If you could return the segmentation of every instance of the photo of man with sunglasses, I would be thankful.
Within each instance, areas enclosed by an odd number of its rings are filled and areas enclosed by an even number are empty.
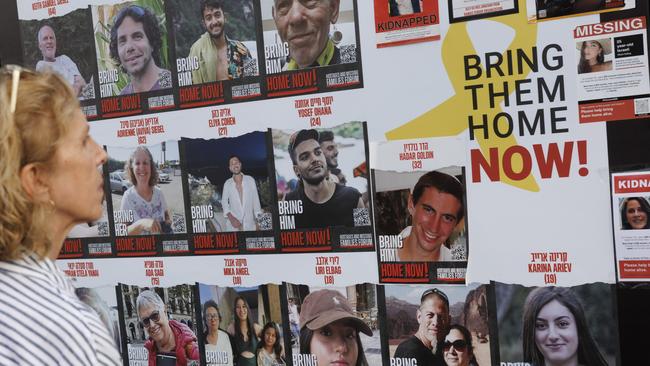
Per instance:
[[[196,336],[192,330],[185,324],[176,320],[169,319],[166,311],[166,307],[163,301],[157,293],[151,290],[143,290],[138,296],[136,302],[136,307],[139,321],[141,325],[146,331],[148,338],[144,344],[148,352],[148,366],[163,366],[188,365],[189,360],[199,360],[199,350]]]
[[[421,365],[446,366],[445,362],[441,355],[441,347],[438,347],[443,341],[449,332],[449,328],[451,320],[449,310],[449,299],[445,293],[436,288],[431,288],[424,291],[420,299],[420,305],[416,313],[416,318],[419,325],[417,332],[406,340],[399,344],[394,354],[394,358],[411,359],[417,360],[417,365]]]

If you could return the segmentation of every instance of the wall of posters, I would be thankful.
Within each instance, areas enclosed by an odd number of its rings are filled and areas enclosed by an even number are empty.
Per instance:
[[[103,297],[120,329],[116,334],[125,362],[139,365],[149,361],[157,322],[176,324],[197,346],[183,356],[189,364],[225,365],[248,362],[252,353],[257,364],[317,365],[325,358],[303,337],[318,337],[320,328],[343,333],[350,346],[371,365],[422,365],[421,351],[440,362],[470,359],[478,363],[504,365],[533,363],[515,335],[525,327],[520,317],[532,288],[569,288],[584,308],[588,324],[606,317],[615,322],[615,309],[588,310],[585,305],[597,296],[613,298],[612,282],[648,280],[645,232],[624,227],[641,224],[643,203],[631,208],[632,198],[649,199],[645,191],[620,190],[616,182],[644,174],[648,167],[629,166],[613,175],[613,123],[646,123],[648,110],[647,9],[633,0],[604,2],[587,10],[579,1],[461,1],[255,0],[214,2],[167,0],[71,0],[65,3],[17,2],[25,65],[61,73],[69,82],[91,124],[91,133],[110,156],[104,168],[105,214],[97,221],[76,225],[65,242],[57,264],[80,288],[115,288],[116,300]],[[616,334],[592,336],[605,364],[618,365]],[[256,341],[254,346],[228,327],[249,322]],[[138,307],[138,296],[143,293],[164,308]],[[437,305],[442,311],[429,311],[434,330],[427,330],[423,314]],[[310,326],[309,322],[332,312],[342,316]],[[316,297],[324,308],[316,312],[310,303]],[[541,355],[544,345],[532,344]]]

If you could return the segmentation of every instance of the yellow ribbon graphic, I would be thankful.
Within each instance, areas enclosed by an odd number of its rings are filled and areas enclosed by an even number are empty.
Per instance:
[[[467,22],[451,24],[442,45],[442,57],[445,68],[455,91],[455,95],[434,108],[399,127],[386,133],[387,140],[430,137],[455,136],[468,129],[468,115],[474,115],[474,125],[482,124],[482,114],[487,115],[489,134],[488,139],[484,138],[482,130],[475,130],[475,137],[485,158],[489,157],[489,148],[498,147],[500,162],[506,149],[517,144],[515,137],[500,138],[495,135],[492,128],[494,116],[502,111],[500,104],[490,109],[487,99],[478,101],[479,109],[472,111],[472,96],[470,91],[463,88],[467,85],[494,83],[499,91],[503,82],[507,82],[509,91],[515,91],[515,81],[526,77],[531,71],[527,64],[521,74],[506,75],[502,77],[493,73],[491,78],[487,78],[484,68],[480,78],[466,81],[463,59],[465,55],[477,54],[467,31]],[[517,49],[530,50],[537,44],[537,25],[528,23],[524,6],[518,14],[508,15],[490,19],[511,27],[516,33],[507,49],[512,50],[514,56]],[[503,164],[500,163],[500,171],[501,181],[519,188],[535,192],[539,191],[539,187],[532,174],[520,181],[512,181],[503,173]],[[518,158],[512,161],[513,171],[520,171],[523,162]],[[487,93],[485,86],[479,93],[479,96]],[[502,54],[504,61],[506,51]]]

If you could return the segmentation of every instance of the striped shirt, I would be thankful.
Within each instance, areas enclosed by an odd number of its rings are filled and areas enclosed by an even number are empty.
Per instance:
[[[50,259],[41,259],[33,253],[17,260],[0,262],[0,365],[121,365],[120,355],[105,326],[94,311],[75,296],[73,287]]]

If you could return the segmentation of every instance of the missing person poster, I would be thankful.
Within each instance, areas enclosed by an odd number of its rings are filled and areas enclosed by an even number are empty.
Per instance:
[[[196,308],[195,286],[186,284],[169,287],[141,287],[123,284],[118,284],[119,289],[121,310],[122,329],[126,336],[122,343],[124,357],[129,366],[164,365],[177,365],[198,366],[200,357],[197,334],[198,326]],[[173,339],[174,348],[167,350],[169,339]]]
[[[189,190],[194,254],[222,254],[246,252],[266,252],[275,250],[274,221],[277,221],[275,187],[272,153],[269,143],[270,132],[253,132],[235,137],[215,139],[181,139],[181,148],[183,152]]]
[[[448,0],[449,16],[450,23],[486,18],[509,14],[518,13],[519,9],[519,0],[514,0]]]
[[[357,16],[357,0],[316,1],[309,7],[294,5],[294,1],[260,0],[261,5],[266,93],[268,98],[362,87],[360,46]],[[294,16],[299,16],[304,20],[309,19],[310,28],[305,28],[305,23],[296,24]]]
[[[440,24],[438,0],[374,0],[375,30],[378,48],[435,40],[440,40]]]
[[[139,114],[144,112],[165,110],[176,107],[172,87],[172,63],[170,57],[170,45],[168,35],[164,0],[137,0],[129,3],[120,3],[116,1],[90,7],[92,15],[92,28],[95,32],[95,47],[99,79],[101,109],[103,118],[116,117]]]
[[[249,100],[261,96],[260,76],[257,35],[257,3],[252,0],[238,1],[191,1],[167,0],[166,5],[171,15],[174,32],[176,67],[178,82],[179,104],[181,108],[185,108],[224,103],[229,95],[230,101]]]
[[[144,256],[188,254],[190,250],[186,234],[187,226],[178,141],[169,140],[155,145],[141,145],[137,147],[108,147],[107,151],[110,157],[107,166],[111,188],[112,219],[117,256]]]
[[[463,159],[458,155],[462,141],[455,139],[424,139],[420,140],[402,140],[372,145],[374,197],[377,254],[380,281],[392,283],[464,283],[468,256],[467,205]]]
[[[578,16],[589,14],[595,14],[610,11],[620,10],[626,8],[634,7],[635,0],[598,0],[594,1],[590,0],[525,0],[527,5],[528,16],[531,21],[549,20],[563,17]]]
[[[500,365],[538,365],[554,363],[562,364],[572,360],[584,365],[618,365],[619,344],[617,331],[618,325],[615,307],[616,299],[614,286],[602,283],[594,283],[571,287],[526,287],[496,282],[495,292]]]
[[[86,118],[92,121],[100,116],[97,103],[97,79],[95,75],[97,66],[94,51],[89,9],[80,7],[65,14],[44,19],[20,20],[21,37],[23,44],[23,65],[38,71],[53,71],[66,80],[79,100]]]
[[[650,210],[650,173],[643,171],[620,173],[612,174],[612,211],[618,279],[620,281],[647,281],[650,277],[650,224],[649,220]]]
[[[221,287],[198,283],[201,324],[201,334],[199,338],[199,343],[202,355],[201,360],[208,366],[227,366],[246,364],[262,366],[282,366],[286,364],[286,343],[282,307],[282,289],[280,285],[269,284],[252,287]]]
[[[574,31],[576,55],[578,96],[580,119],[581,123],[601,121],[624,120],[647,117],[650,113],[650,76],[648,65],[646,17],[633,18],[614,20],[607,22],[578,26]]]
[[[298,365],[378,365],[382,364],[382,358],[380,342],[382,325],[378,310],[378,304],[381,290],[379,286],[368,283],[359,284],[343,287],[323,287],[300,285],[287,283],[284,285],[286,296],[286,302],[283,301],[283,313],[288,321],[290,332],[285,332],[290,345],[287,364]]]
[[[383,365],[497,365],[495,348],[497,344],[494,333],[489,330],[493,319],[490,308],[490,285],[471,284],[464,286],[398,285],[383,285],[384,295],[380,301],[380,310],[385,320],[382,324],[382,346],[385,356]]]
[[[282,252],[291,252],[368,251],[374,248],[373,242],[368,172],[367,168],[368,152],[366,124],[362,122],[349,122],[332,128],[289,130],[272,129],[278,203],[280,246]]]

